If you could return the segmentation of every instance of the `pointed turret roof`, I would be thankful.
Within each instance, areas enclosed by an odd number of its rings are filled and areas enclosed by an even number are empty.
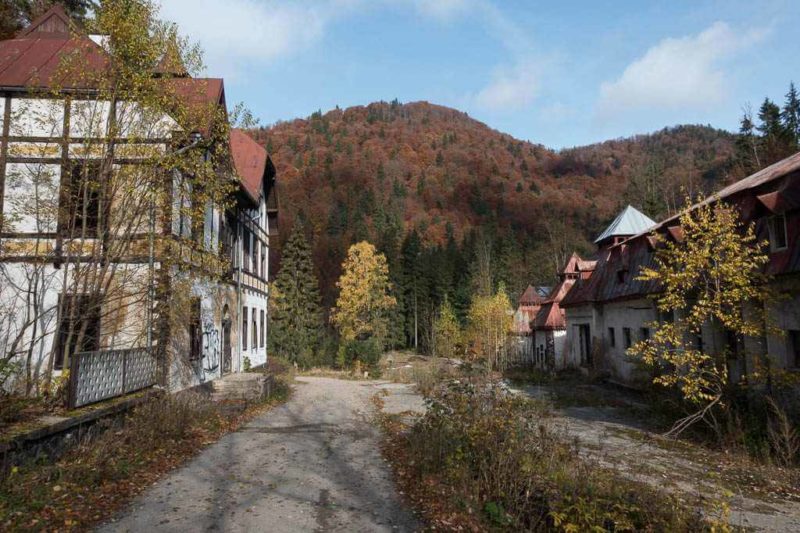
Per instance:
[[[604,231],[597,238],[594,242],[598,244],[610,238],[615,237],[632,236],[646,231],[657,224],[656,222],[629,204]]]

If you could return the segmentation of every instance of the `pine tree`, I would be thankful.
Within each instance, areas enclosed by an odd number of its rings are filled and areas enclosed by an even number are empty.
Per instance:
[[[297,223],[287,243],[282,256],[281,268],[272,287],[269,342],[273,352],[305,367],[312,365],[317,362],[316,355],[320,345],[320,332],[324,329],[323,317],[320,303],[319,284],[314,269],[310,247],[305,237],[303,226]]]
[[[800,141],[800,98],[793,82],[790,82],[789,91],[786,95],[785,103],[781,113],[782,122],[787,135],[795,148],[797,148]]]
[[[753,173],[761,168],[761,159],[759,155],[758,141],[754,132],[755,127],[752,121],[752,115],[750,109],[746,108],[740,122],[739,136],[736,140],[736,147],[737,157],[739,164],[742,168],[743,174],[748,175]]]

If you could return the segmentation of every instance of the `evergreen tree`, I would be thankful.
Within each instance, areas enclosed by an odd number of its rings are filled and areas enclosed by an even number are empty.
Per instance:
[[[800,98],[793,82],[790,82],[789,91],[786,95],[785,103],[781,113],[781,117],[786,133],[794,147],[797,148],[800,141]]]
[[[273,352],[305,367],[317,362],[315,357],[320,345],[320,332],[324,329],[323,317],[320,302],[319,285],[314,269],[310,247],[305,237],[302,225],[297,223],[283,251],[281,268],[272,287],[269,342]]]
[[[752,121],[751,110],[745,109],[743,116],[740,122],[739,136],[736,140],[736,145],[737,159],[745,175],[751,174],[761,168],[761,164],[758,147],[758,140],[754,132],[755,127]]]

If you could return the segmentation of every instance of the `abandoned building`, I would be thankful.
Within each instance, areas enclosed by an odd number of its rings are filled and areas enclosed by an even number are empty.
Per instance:
[[[683,236],[677,215],[646,229],[622,224],[618,235],[604,233],[598,243],[597,263],[590,275],[578,281],[560,303],[566,314],[567,337],[566,348],[570,365],[607,374],[611,380],[628,385],[637,385],[650,378],[649,372],[626,355],[626,350],[636,342],[649,337],[651,323],[672,319],[658,314],[652,296],[660,290],[656,283],[637,279],[641,266],[653,266],[657,241],[652,234],[656,233],[669,240],[680,242]],[[719,328],[705,327],[697,340],[697,346],[712,353],[721,353],[727,348],[728,377],[734,381],[753,368],[755,356],[768,355],[777,369],[800,369],[800,211],[800,152],[737,182],[704,200],[702,204],[724,202],[737,208],[744,223],[754,223],[758,241],[768,242],[769,261],[766,270],[777,290],[787,296],[768,311],[782,335],[770,334],[764,339],[737,339]]]
[[[533,359],[533,338],[531,328],[533,320],[540,308],[547,298],[551,287],[535,286],[529,285],[520,297],[517,308],[514,312],[512,330],[514,341],[512,348],[512,354],[516,364],[529,364]]]
[[[159,384],[173,392],[265,363],[270,240],[277,228],[276,172],[266,151],[242,131],[232,129],[226,142],[210,145],[208,131],[220,124],[187,133],[177,118],[160,113],[153,117],[134,103],[102,100],[96,87],[62,80],[56,90],[51,84],[63,56],[81,54],[90,68],[103,69],[105,49],[101,37],[81,33],[57,4],[10,40],[0,42],[0,258],[0,354],[9,355],[29,376],[69,375],[70,406],[78,406]],[[153,171],[154,154],[172,155],[184,151],[205,162],[212,152],[228,154],[214,173],[234,189],[224,207],[201,199],[200,192],[178,185],[188,177],[174,169],[162,172],[155,187],[164,195],[141,189],[144,173]],[[151,76],[187,105],[211,109],[209,116],[228,118],[223,79],[192,78],[178,66],[162,60]],[[123,182],[127,173],[134,189],[107,202],[109,181]],[[110,177],[99,172],[103,158],[112,158]],[[191,141],[176,147],[174,132],[180,131]],[[197,207],[205,216],[187,216],[185,206]],[[87,174],[96,188],[77,185]],[[84,233],[69,232],[78,225]],[[126,241],[125,250],[114,247]],[[64,215],[69,207],[77,214]]]

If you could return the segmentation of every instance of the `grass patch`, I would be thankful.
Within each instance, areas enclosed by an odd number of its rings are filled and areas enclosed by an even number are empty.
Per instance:
[[[111,427],[92,440],[75,447],[55,462],[38,462],[15,467],[0,483],[0,531],[21,531],[86,530],[110,517],[125,504],[163,475],[181,464],[207,446],[262,411],[287,399],[290,389],[284,378],[278,378],[271,397],[264,402],[248,404],[232,412],[231,405],[215,404],[194,392],[162,397],[141,405],[130,412],[119,427]]]

